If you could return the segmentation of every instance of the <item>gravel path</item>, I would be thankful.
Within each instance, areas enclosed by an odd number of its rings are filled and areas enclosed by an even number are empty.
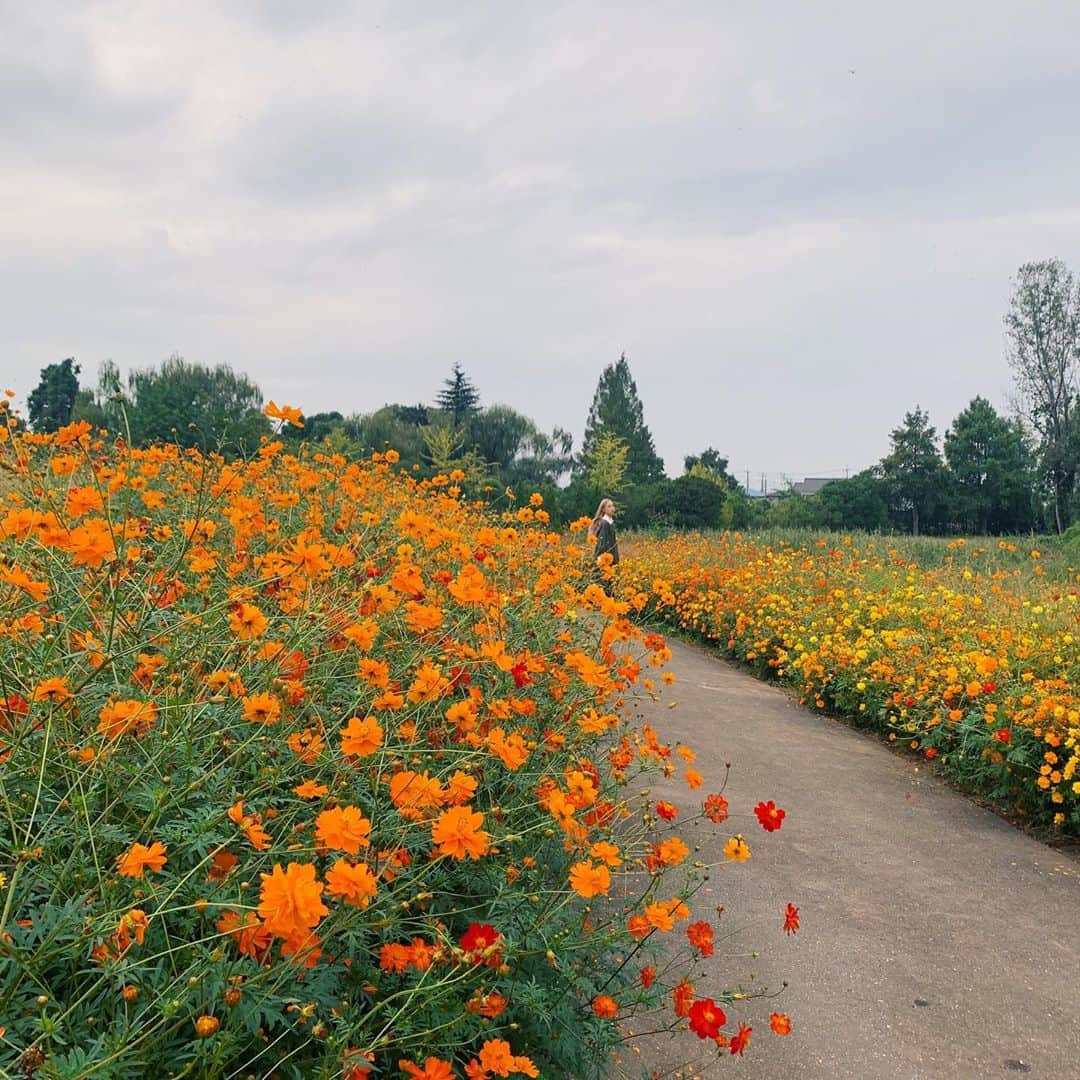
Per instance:
[[[723,864],[722,846],[734,831],[744,832],[754,854],[745,866],[722,866],[696,898],[695,918],[716,918],[715,905],[724,904],[713,967],[715,986],[749,985],[750,972],[771,989],[791,984],[777,1002],[754,1001],[743,1007],[755,1031],[746,1057],[674,1070],[689,1052],[701,1063],[704,1044],[688,1034],[676,1043],[644,1041],[623,1053],[613,1076],[726,1074],[748,1080],[925,1080],[1021,1076],[1061,1080],[1080,1077],[1080,1026],[1075,1022],[1080,953],[1080,863],[1018,832],[999,818],[952,791],[924,768],[837,722],[816,714],[701,648],[672,642],[677,684],[642,710],[666,739],[682,738],[697,751],[707,793],[722,778],[725,761],[734,764],[726,794],[736,814],[730,823],[701,830],[701,859]],[[751,813],[757,800],[772,798],[789,813],[781,831],[767,836]],[[654,785],[653,791],[691,813],[701,804],[679,779]],[[790,900],[801,909],[802,931],[792,939],[780,934],[784,904]],[[781,1040],[767,1028],[772,1010],[791,1014],[794,1033]],[[744,955],[753,948],[763,952],[755,961]]]

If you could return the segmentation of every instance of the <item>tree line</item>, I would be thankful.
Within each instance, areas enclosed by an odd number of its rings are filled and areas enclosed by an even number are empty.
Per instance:
[[[668,478],[644,418],[644,409],[625,354],[603,369],[587,415],[583,443],[575,454],[571,434],[560,426],[546,432],[526,415],[504,404],[483,405],[479,390],[458,363],[429,403],[388,404],[370,413],[322,412],[303,416],[303,428],[286,427],[279,436],[293,442],[326,442],[343,454],[397,449],[404,466],[420,476],[453,475],[469,495],[487,499],[508,491],[519,499],[539,490],[557,519],[567,520],[591,512],[602,495],[616,497],[624,524],[690,528],[774,525],[946,534],[1063,531],[1080,515],[1080,288],[1063,262],[1052,260],[1021,266],[1005,319],[1009,359],[1018,393],[1012,415],[1002,415],[979,395],[954,420],[940,441],[927,413],[916,406],[890,434],[890,451],[878,464],[847,479],[832,481],[811,497],[790,492],[774,500],[750,499],[728,470],[728,459],[711,447],[685,458],[682,475]],[[28,401],[29,422],[35,431],[50,431],[78,419],[140,446],[161,440],[229,455],[252,454],[272,432],[259,386],[227,365],[210,368],[174,355],[157,367],[130,372],[125,385],[115,364],[103,363],[94,388],[79,385],[80,369],[72,357],[46,367]]]

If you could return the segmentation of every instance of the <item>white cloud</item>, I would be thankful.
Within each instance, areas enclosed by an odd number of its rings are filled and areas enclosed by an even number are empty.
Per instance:
[[[999,328],[1012,274],[1022,261],[1054,255],[1080,263],[1079,145],[1069,138],[1079,80],[1072,54],[1080,12],[1072,3],[840,4],[515,5],[312,2],[27,4],[0,3],[0,336],[5,380],[25,396],[44,364],[74,353],[88,372],[106,356],[126,367],[156,363],[176,348],[195,361],[232,363],[257,379],[267,395],[317,408],[371,409],[388,400],[430,400],[453,361],[461,361],[485,395],[580,432],[600,368],[626,349],[660,450],[673,470],[683,454],[711,443],[754,472],[860,467],[881,456],[889,428],[918,401],[941,427],[977,392],[1002,402],[1008,383]]]

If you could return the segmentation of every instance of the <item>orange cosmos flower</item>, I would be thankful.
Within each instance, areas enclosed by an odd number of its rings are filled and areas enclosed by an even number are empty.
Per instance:
[[[590,856],[601,861],[610,867],[618,867],[623,861],[619,854],[619,849],[616,845],[606,841],[598,841],[593,844],[590,849]]]
[[[72,565],[94,568],[100,567],[106,560],[114,558],[116,553],[113,537],[107,522],[101,519],[91,519],[71,532],[68,538],[67,549],[73,556]]]
[[[431,605],[425,605],[415,601],[409,601],[406,605],[406,624],[413,633],[420,634],[439,628],[443,621],[443,611],[438,607]]]
[[[691,767],[686,770],[685,777],[686,783],[692,790],[696,790],[702,786],[704,781],[702,775],[695,769]]]
[[[584,861],[576,864],[572,867],[569,878],[570,885],[580,896],[587,899],[600,894],[606,895],[610,888],[610,873],[606,865]]]
[[[53,677],[44,680],[36,686],[31,696],[33,701],[47,701],[53,704],[62,704],[71,700],[74,696],[68,686],[67,679],[60,677]]]
[[[780,1036],[785,1036],[791,1033],[792,1027],[790,1019],[786,1014],[773,1012],[770,1016],[770,1026],[774,1033]]]
[[[325,847],[346,852],[348,854],[357,854],[361,847],[369,846],[368,836],[371,830],[371,823],[356,806],[343,806],[326,810],[319,814],[315,822],[317,838]]]
[[[508,999],[500,994],[496,993],[482,994],[478,990],[465,1006],[467,1012],[490,1019],[498,1018],[505,1010],[508,1004]]]
[[[262,826],[262,814],[245,814],[243,808],[243,799],[239,801],[228,809],[227,815],[244,833],[246,838],[256,850],[262,851],[268,849],[272,843],[272,839]]]
[[[259,608],[253,605],[241,602],[232,612],[229,620],[230,630],[241,640],[252,640],[261,636],[267,628],[269,621]]]
[[[48,593],[49,587],[48,582],[39,582],[32,579],[20,568],[16,566],[10,567],[0,567],[0,581],[4,581],[11,585],[24,591],[33,599],[39,602],[43,601]]]
[[[442,812],[432,826],[432,840],[438,847],[440,854],[447,855],[460,860],[467,856],[477,860],[487,852],[489,844],[489,834],[482,830],[484,818],[482,813],[473,811],[467,806],[451,807]]]
[[[657,853],[659,862],[664,866],[676,866],[682,863],[690,853],[688,846],[679,837],[672,837],[658,844]]]
[[[708,795],[704,802],[704,813],[711,821],[718,824],[727,819],[729,810],[727,798],[719,794],[714,793]]]
[[[673,1003],[675,1015],[679,1017],[687,1017],[694,1000],[694,991],[692,985],[684,978],[673,990]]]
[[[287,746],[296,754],[300,761],[306,764],[314,764],[325,745],[322,736],[317,732],[311,729],[307,729],[302,732],[293,732],[286,740]]]
[[[98,733],[111,740],[116,739],[130,732],[134,732],[140,736],[146,733],[154,724],[157,714],[156,706],[151,702],[132,700],[122,700],[109,703],[102,707],[99,714]]]
[[[324,785],[308,780],[293,788],[294,793],[303,798],[316,798],[328,794],[328,788]]]
[[[230,936],[241,954],[248,956],[261,964],[272,942],[272,935],[254,912],[247,912],[242,915],[237,911],[225,909],[215,924],[219,932]]]
[[[644,914],[650,925],[663,932],[668,932],[673,929],[675,920],[689,917],[689,910],[683,902],[674,898],[669,900],[649,904],[645,909]]]
[[[330,912],[321,899],[324,887],[317,877],[314,865],[290,862],[284,871],[279,864],[275,864],[271,874],[259,874],[262,880],[258,913],[270,933],[283,938],[295,937],[315,927],[323,916]]]
[[[438,699],[448,690],[450,685],[449,680],[442,676],[440,667],[425,662],[417,671],[414,680],[409,689],[407,695],[409,700],[414,703],[430,702]]]
[[[346,903],[362,909],[367,907],[370,901],[377,894],[377,885],[375,876],[369,867],[363,863],[352,864],[340,858],[326,873],[327,893],[340,898]]]
[[[225,847],[220,847],[211,856],[211,868],[208,874],[208,881],[223,880],[238,862],[238,858]]]
[[[528,757],[528,752],[523,737],[516,732],[507,737],[502,727],[497,727],[490,732],[488,738],[488,747],[509,770],[514,771],[524,764]]]
[[[403,770],[392,777],[390,783],[390,799],[404,817],[414,820],[422,818],[421,810],[439,806],[442,802],[442,790],[438,779],[430,777],[427,771],[419,774],[411,770]]]
[[[617,1015],[619,1007],[615,999],[608,995],[602,994],[593,999],[592,1006],[592,1010],[596,1016],[606,1019],[614,1018]]]
[[[362,652],[369,650],[374,643],[379,631],[378,624],[373,620],[368,619],[360,623],[353,624],[345,628],[342,632],[342,636]],[[366,662],[361,660],[361,664]]]
[[[243,713],[244,719],[250,722],[269,725],[277,723],[281,716],[281,704],[278,698],[271,694],[264,692],[243,698]]]
[[[301,409],[285,405],[279,406],[271,399],[264,408],[263,415],[271,419],[276,419],[297,428],[303,428],[304,424],[302,418],[303,414]]]
[[[442,801],[448,805],[461,805],[471,801],[475,794],[478,784],[476,778],[458,769],[448,780],[446,789],[442,796]]]
[[[724,853],[727,858],[732,861],[744,862],[750,858],[750,849],[741,836],[731,837],[725,846]]]
[[[362,757],[369,756],[377,751],[382,744],[384,732],[376,717],[370,716],[362,718],[353,716],[341,731],[341,750],[344,755]]]
[[[455,1080],[455,1075],[451,1064],[435,1057],[427,1057],[422,1068],[406,1058],[398,1061],[398,1065],[411,1080]]]
[[[129,850],[116,858],[119,876],[138,878],[142,878],[145,868],[155,872],[160,872],[168,860],[165,854],[167,846],[161,842],[155,841],[148,847],[138,843],[133,843]]]
[[[712,928],[708,922],[699,921],[688,925],[687,930],[687,936],[690,944],[696,948],[703,957],[713,956],[714,950],[714,940]]]
[[[204,1014],[195,1019],[194,1024],[196,1036],[201,1039],[207,1038],[216,1033],[220,1026],[220,1021],[215,1017],[210,1015]]]

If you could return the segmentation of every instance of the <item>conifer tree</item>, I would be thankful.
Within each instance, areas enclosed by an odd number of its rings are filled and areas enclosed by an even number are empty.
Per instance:
[[[451,377],[445,380],[443,389],[436,397],[436,406],[449,414],[455,429],[460,428],[471,414],[478,411],[480,402],[479,392],[465,374],[459,363],[454,363]]]
[[[587,473],[600,435],[610,433],[626,441],[628,451],[625,481],[630,484],[642,484],[656,482],[664,477],[664,464],[656,452],[652,436],[643,419],[643,407],[624,352],[618,362],[607,366],[601,375],[588,416],[580,462],[582,472]]]
[[[39,384],[30,394],[28,400],[29,419],[33,430],[38,433],[54,432],[70,422],[79,390],[78,377],[80,368],[71,357],[57,363],[51,364],[42,369]]]

